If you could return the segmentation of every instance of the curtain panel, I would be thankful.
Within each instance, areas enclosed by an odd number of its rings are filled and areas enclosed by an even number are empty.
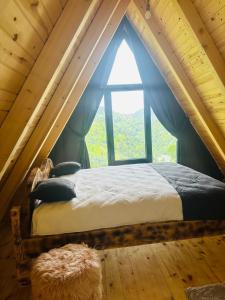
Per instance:
[[[121,42],[122,36],[122,27],[119,27],[116,34],[112,40],[98,66],[70,119],[64,129],[57,142],[51,152],[50,157],[55,164],[66,161],[75,161],[80,162],[83,168],[90,168],[90,164],[88,152],[85,140],[85,138],[92,124],[104,93],[104,88],[106,85],[113,65],[117,50]]]

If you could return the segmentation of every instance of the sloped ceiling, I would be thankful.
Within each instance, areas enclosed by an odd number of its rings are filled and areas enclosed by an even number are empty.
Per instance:
[[[126,14],[142,39],[175,95],[221,169],[225,174],[225,6],[225,2],[220,0],[150,0],[152,15],[149,21],[144,18],[146,0],[10,0],[0,3],[0,149],[0,219],[6,211],[10,200],[31,166],[47,156],[58,137],[76,105],[122,18]]]

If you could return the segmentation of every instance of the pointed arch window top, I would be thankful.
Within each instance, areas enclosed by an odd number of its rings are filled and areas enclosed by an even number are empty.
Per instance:
[[[125,39],[123,39],[119,47],[118,48],[115,58],[111,72],[109,77],[108,84],[140,84],[142,83],[140,75],[138,69],[134,54],[133,53],[127,43]]]

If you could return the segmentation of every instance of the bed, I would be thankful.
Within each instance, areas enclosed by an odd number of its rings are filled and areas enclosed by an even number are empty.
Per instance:
[[[36,201],[31,201],[29,194],[40,181],[48,178],[52,165],[51,159],[46,159],[40,167],[33,170],[24,185],[25,192],[22,200],[15,204],[11,210],[12,227],[14,238],[17,263],[17,274],[20,282],[25,283],[29,280],[29,269],[30,259],[49,249],[62,246],[67,243],[85,243],[98,249],[127,246],[159,242],[225,233],[225,184],[191,169],[177,164],[169,163],[128,165],[85,170],[81,170],[73,175],[67,175],[62,177],[75,182],[76,197],[70,201],[64,201],[56,203],[34,205]]]

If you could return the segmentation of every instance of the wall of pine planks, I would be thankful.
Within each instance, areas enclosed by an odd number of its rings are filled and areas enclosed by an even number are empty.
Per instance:
[[[0,125],[1,125],[13,105],[15,99],[31,69],[46,41],[63,9],[63,5],[66,5],[57,0],[45,0],[39,1],[35,6],[35,2],[18,0],[10,0],[1,2],[0,8]]]

